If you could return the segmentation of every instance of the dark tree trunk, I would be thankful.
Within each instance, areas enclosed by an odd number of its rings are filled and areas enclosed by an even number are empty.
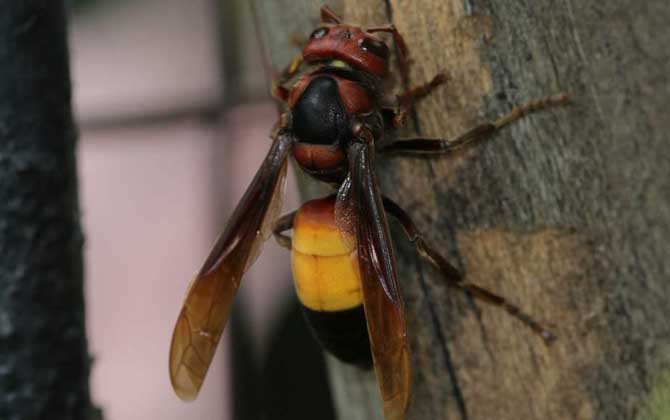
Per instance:
[[[85,419],[90,411],[88,379],[89,367],[85,333],[81,250],[83,241],[79,221],[74,150],[76,135],[72,119],[64,2],[56,0],[2,0],[0,4],[0,419]]]
[[[670,210],[670,24],[670,4],[665,0],[560,1],[542,0],[347,0],[328,3],[348,20],[370,25],[392,21],[406,37],[412,60],[411,85],[420,84],[444,69],[450,76],[449,84],[421,103],[405,135],[451,138],[486,118],[494,118],[531,99],[564,91],[573,92],[573,105],[532,115],[499,132],[491,141],[446,158],[379,158],[382,189],[412,215],[420,229],[474,282],[504,296],[541,321],[551,323],[559,340],[549,347],[503,311],[482,304],[448,288],[434,271],[420,263],[401,235],[395,235],[412,346],[414,391],[408,419],[670,419]],[[254,1],[274,69],[284,66],[296,51],[289,41],[291,34],[307,35],[318,20],[319,1]],[[379,417],[373,378],[333,363],[332,373],[342,419],[370,419]]]

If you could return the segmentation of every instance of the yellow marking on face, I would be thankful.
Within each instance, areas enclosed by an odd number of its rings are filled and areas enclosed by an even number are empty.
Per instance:
[[[345,62],[341,60],[332,60],[328,62],[328,65],[332,67],[343,68],[348,69],[346,68],[350,68],[350,66]]]

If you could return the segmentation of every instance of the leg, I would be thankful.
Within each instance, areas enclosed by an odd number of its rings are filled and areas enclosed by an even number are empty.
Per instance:
[[[398,31],[396,27],[392,24],[388,24],[366,29],[366,32],[372,33],[379,32],[383,32],[392,34],[397,49],[398,57],[398,63],[403,83],[407,84],[409,79],[409,66],[410,62],[408,49],[403,37]]]
[[[325,5],[323,6],[322,6],[320,11],[321,15],[321,21],[324,23],[332,23],[337,24],[341,23],[341,19],[329,6]]]
[[[463,275],[454,267],[438,252],[427,244],[420,233],[407,214],[395,202],[385,197],[383,199],[384,209],[396,218],[402,226],[410,241],[414,243],[421,258],[431,263],[444,276],[447,286],[458,288],[469,293],[475,298],[487,303],[497,306],[503,309],[508,313],[522,322],[534,332],[539,335],[548,343],[555,339],[555,335],[545,328],[527,314],[523,312],[516,306],[506,301],[504,298],[476,285],[463,281]]]
[[[277,243],[281,246],[290,250],[292,249],[292,240],[290,236],[284,234],[284,232],[293,228],[294,220],[296,212],[295,211],[280,217],[280,218],[275,221],[273,229],[273,235]]]
[[[392,117],[392,121],[391,123],[394,128],[399,128],[404,125],[407,115],[418,100],[428,95],[437,87],[447,82],[449,77],[443,73],[439,73],[429,82],[408,90],[397,97],[397,109],[391,109]]]
[[[284,102],[288,101],[289,89],[284,86],[298,71],[303,62],[303,58],[301,52],[293,58],[289,64],[279,75],[274,77],[271,92],[272,96],[280,101]]]
[[[426,139],[422,138],[412,139],[399,139],[381,147],[380,152],[392,153],[397,152],[415,154],[424,154],[449,153],[474,142],[484,140],[501,128],[519,119],[525,115],[553,106],[566,105],[569,100],[569,95],[565,93],[542,98],[538,100],[532,101],[523,106],[516,107],[509,113],[494,121],[489,121],[479,125],[452,140],[440,139]]]
[[[447,81],[448,77],[443,73],[439,73],[429,82],[409,90],[398,96],[398,104],[396,110],[390,110],[393,116],[392,125],[396,128],[401,127],[404,123],[407,114],[414,105],[417,100],[429,94],[433,89]],[[398,65],[400,72],[402,81],[406,87],[409,81],[409,70],[410,64],[409,51],[403,37],[393,24],[388,24],[366,29],[368,33],[383,32],[392,34],[394,41],[398,57]]]

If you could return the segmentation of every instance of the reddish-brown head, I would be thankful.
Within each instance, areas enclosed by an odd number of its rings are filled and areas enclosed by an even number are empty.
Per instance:
[[[388,73],[389,49],[385,43],[374,35],[358,27],[338,22],[334,24],[324,24],[313,31],[302,52],[303,58],[306,62],[313,62],[333,60],[340,60],[355,69],[369,73],[383,79]]]

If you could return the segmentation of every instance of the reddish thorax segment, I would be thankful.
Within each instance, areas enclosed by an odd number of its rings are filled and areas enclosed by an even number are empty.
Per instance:
[[[340,148],[333,147],[328,145],[316,145],[305,143],[295,143],[293,153],[296,160],[302,167],[311,170],[326,170],[338,168],[345,158],[344,151]]]
[[[367,113],[372,110],[374,103],[370,93],[358,83],[346,79],[336,78],[338,82],[340,97],[345,108],[350,115],[354,115]]]
[[[378,38],[358,27],[345,24],[339,24],[332,26],[323,26],[329,30],[325,36],[317,38],[311,38],[304,47],[302,53],[303,59],[307,62],[312,62],[337,59],[343,61],[354,68],[374,75],[380,78],[385,78],[388,74],[388,60],[362,48],[362,43],[367,39],[377,43],[381,42]]]

